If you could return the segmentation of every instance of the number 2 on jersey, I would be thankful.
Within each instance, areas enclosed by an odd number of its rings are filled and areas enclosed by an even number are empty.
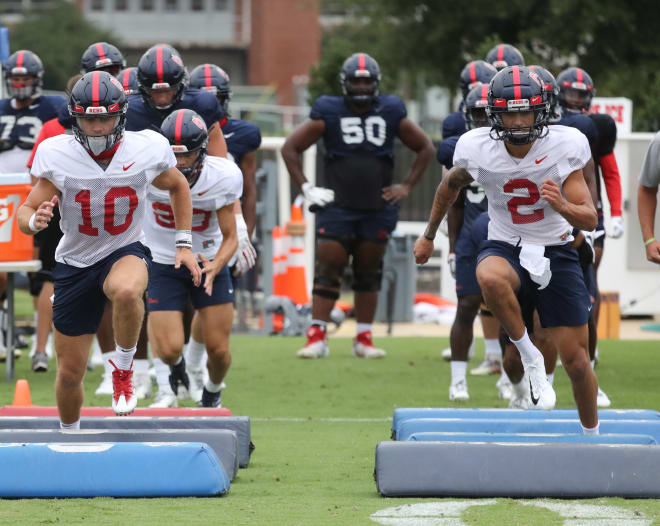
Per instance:
[[[104,228],[110,235],[117,235],[126,231],[132,223],[133,214],[138,205],[138,196],[134,189],[129,186],[111,188],[105,195],[104,200]],[[75,202],[81,204],[82,224],[78,226],[79,232],[91,236],[99,236],[98,228],[94,227],[92,222],[91,205],[91,194],[90,190],[80,190],[75,197]],[[120,198],[129,198],[129,209],[122,224],[115,225],[115,201]]]
[[[510,179],[503,187],[504,193],[512,193],[518,189],[524,189],[528,191],[528,196],[516,196],[507,201],[507,206],[512,218],[513,224],[527,224],[537,222],[544,219],[544,209],[538,209],[524,215],[518,211],[518,206],[529,206],[534,204],[540,200],[540,193],[537,185],[528,179]]]

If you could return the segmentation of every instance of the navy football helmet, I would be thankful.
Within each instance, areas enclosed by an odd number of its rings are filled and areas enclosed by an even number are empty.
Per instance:
[[[123,136],[126,121],[127,103],[127,97],[121,84],[115,77],[104,71],[93,71],[86,74],[75,84],[69,97],[68,112],[73,119],[72,130],[75,138],[82,144],[84,148],[94,156],[98,156],[116,147]],[[88,135],[82,128],[81,121],[87,118],[97,118],[99,117],[116,119],[115,126],[109,134],[97,136]]]
[[[481,60],[476,60],[466,64],[460,75],[460,86],[464,100],[469,92],[479,83],[488,84],[497,72],[497,69],[488,62]]]
[[[183,62],[178,52],[172,46],[165,44],[158,44],[147,50],[140,59],[137,66],[137,77],[139,90],[147,104],[157,110],[166,110],[180,101],[183,96],[186,87],[187,75]],[[176,89],[172,102],[164,106],[157,106],[151,95],[153,91],[165,91],[171,89]]]
[[[522,145],[530,143],[546,134],[549,114],[549,105],[544,84],[540,77],[528,68],[523,66],[513,66],[502,69],[491,81],[489,87],[487,113],[492,127],[491,135],[494,139],[503,140],[513,145]],[[534,116],[533,122],[530,126],[522,127],[511,127],[504,124],[502,114],[509,112],[533,112]]]
[[[488,94],[489,84],[477,83],[469,92],[465,99],[464,109],[463,110],[467,128],[470,130],[479,127],[489,126],[490,122],[486,113],[486,108],[488,105]]]
[[[184,175],[192,187],[199,178],[207,151],[208,141],[208,132],[206,124],[203,120],[195,111],[188,109],[180,109],[171,113],[163,122],[161,126],[161,132],[169,141],[175,154],[184,154],[192,152],[199,152],[193,164],[189,168],[178,168]]]
[[[487,54],[486,61],[494,66],[499,71],[508,66],[518,65],[519,66],[524,66],[525,62],[521,52],[515,47],[509,44],[498,44],[491,49]]]
[[[126,62],[122,54],[117,47],[106,42],[97,42],[89,46],[82,56],[80,67],[83,74],[96,70],[101,70],[106,71],[115,76],[118,74],[121,69],[126,67]]]
[[[572,67],[562,71],[556,78],[559,89],[559,103],[562,108],[567,111],[580,112],[588,112],[595,92],[594,85],[592,79],[588,73],[579,67]]]
[[[140,93],[139,92],[137,77],[137,67],[129,67],[120,71],[116,76],[122,85],[127,96],[132,95]]]
[[[203,64],[194,68],[190,74],[189,85],[191,88],[195,88],[211,92],[216,96],[220,103],[225,114],[228,114],[228,103],[232,94],[230,86],[230,77],[223,69],[213,64]]]
[[[375,59],[365,53],[360,52],[352,55],[345,60],[340,71],[340,81],[344,97],[349,102],[359,106],[364,106],[373,103],[378,94],[381,77],[379,66]],[[369,80],[368,85],[362,86],[358,86],[354,83],[363,79]]]
[[[19,50],[11,55],[3,65],[3,71],[8,94],[9,96],[18,100],[26,100],[36,98],[40,96],[43,83],[44,68],[41,60],[34,52],[27,50]],[[22,81],[18,81],[15,77],[24,77],[26,76],[32,77],[32,81],[29,85]]]

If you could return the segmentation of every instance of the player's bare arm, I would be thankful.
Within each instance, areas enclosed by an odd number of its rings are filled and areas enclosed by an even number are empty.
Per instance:
[[[290,175],[294,182],[301,188],[307,181],[303,171],[302,153],[321,138],[325,131],[325,124],[323,120],[309,119],[296,129],[286,140],[281,150],[281,153]]]
[[[212,124],[208,132],[208,154],[214,156],[227,158],[227,145],[219,123],[216,122]]]
[[[250,238],[252,238],[256,224],[256,152],[252,151],[243,155],[241,159],[240,166],[243,176],[243,189],[242,202],[243,216],[247,225]]]
[[[163,172],[153,180],[152,184],[157,188],[169,191],[171,204],[175,220],[177,232],[184,231],[190,233],[192,226],[192,203],[189,185],[184,175],[175,167],[173,167]],[[179,268],[182,263],[190,270],[195,285],[198,286],[201,281],[201,270],[192,252],[192,237],[190,237],[190,247],[177,247],[175,263],[175,268]]]
[[[545,180],[541,188],[541,196],[549,203],[552,208],[560,214],[573,226],[579,229],[589,231],[594,230],[597,225],[597,214],[588,188],[583,176],[582,170],[576,170],[570,174],[564,183],[562,188],[555,182],[551,180]]]
[[[234,205],[228,205],[221,208],[216,211],[219,226],[223,236],[221,245],[213,261],[209,261],[200,252],[198,255],[203,266],[203,273],[206,275],[204,283],[205,293],[211,297],[214,278],[227,263],[238,247],[238,238],[236,228],[234,209]]]
[[[382,198],[391,203],[395,203],[407,197],[413,188],[424,174],[426,169],[436,153],[431,141],[424,131],[409,118],[405,118],[400,121],[398,136],[405,145],[417,154],[411,166],[409,174],[401,184],[396,184],[383,188]]]
[[[33,188],[25,201],[18,210],[18,226],[22,233],[29,235],[33,235],[47,227],[53,215],[53,208],[56,205],[61,194],[51,181],[42,178],[38,178],[37,183]]]
[[[637,195],[638,216],[642,233],[642,239],[645,245],[647,259],[652,262],[660,264],[660,242],[655,240],[654,227],[657,205],[657,197],[658,187],[650,187],[639,185]]]
[[[594,206],[597,206],[598,199],[598,195],[596,179],[596,174],[595,163],[592,157],[582,170],[584,179],[587,186],[593,202]]]
[[[473,179],[469,172],[463,168],[453,167],[442,180],[436,191],[428,224],[423,235],[418,238],[415,244],[413,251],[416,259],[416,263],[423,264],[427,262],[433,251],[434,246],[433,242],[439,226],[442,220],[452,204],[457,198],[461,188],[473,181]]]

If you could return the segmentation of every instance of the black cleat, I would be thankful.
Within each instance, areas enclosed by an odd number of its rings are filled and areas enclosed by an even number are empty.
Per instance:
[[[221,407],[221,390],[215,393],[208,391],[205,386],[202,392],[201,403],[202,407],[218,408]]]
[[[189,379],[185,366],[185,360],[182,356],[181,362],[176,365],[171,365],[170,368],[169,382],[171,387],[174,394],[178,394],[178,389],[180,383],[182,385],[189,391],[190,384]]]

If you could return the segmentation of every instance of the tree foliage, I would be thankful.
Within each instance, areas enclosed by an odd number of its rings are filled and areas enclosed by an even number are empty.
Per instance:
[[[81,56],[88,46],[94,42],[105,41],[118,45],[117,39],[109,32],[98,28],[85,19],[74,3],[60,0],[51,7],[28,11],[22,21],[10,29],[10,41],[11,53],[24,48],[36,53],[43,61],[45,70],[44,88],[54,90],[64,90],[68,79],[79,72]]]
[[[349,0],[333,0],[334,9],[342,5],[349,22],[329,33],[324,40],[322,62],[312,75],[314,94],[322,90],[333,66],[337,73],[336,60],[340,51],[347,55],[361,48],[379,60],[385,78],[390,78],[406,91],[421,79],[426,85],[435,84],[455,89],[460,71],[467,61],[482,58],[493,45],[500,42],[511,43],[520,49],[529,64],[541,64],[556,74],[569,65],[579,65],[591,74],[599,96],[626,96],[634,101],[634,125],[636,129],[657,129],[660,125],[660,84],[657,79],[660,68],[660,47],[655,44],[660,23],[660,12],[655,2],[648,0],[625,2],[618,0],[547,0],[543,2],[512,0],[495,4],[481,0],[466,2],[454,0],[362,0],[358,3]]]

